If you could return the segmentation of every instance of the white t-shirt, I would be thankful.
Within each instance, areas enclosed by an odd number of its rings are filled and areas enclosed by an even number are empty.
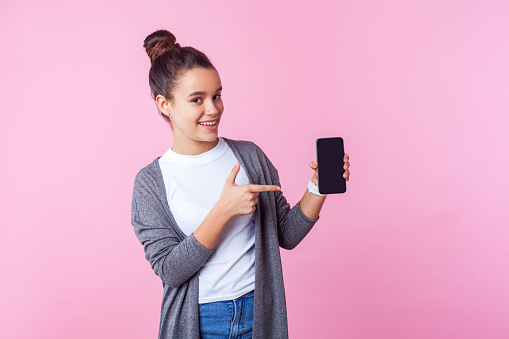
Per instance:
[[[232,170],[237,159],[223,138],[219,137],[219,143],[211,150],[198,155],[184,155],[176,153],[170,148],[158,161],[163,175],[169,207],[175,220],[184,233],[189,236],[196,230],[219,199],[225,182]],[[255,280],[255,263],[254,214],[234,216],[229,222],[217,242],[213,252],[205,264],[201,268],[199,276],[199,304],[234,299],[254,290]],[[245,171],[241,166],[235,181],[237,185],[250,184]]]

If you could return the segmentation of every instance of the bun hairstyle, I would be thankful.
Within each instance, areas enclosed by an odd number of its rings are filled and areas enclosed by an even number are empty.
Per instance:
[[[174,91],[180,76],[190,69],[197,68],[215,69],[207,56],[201,52],[192,47],[182,47],[176,42],[176,38],[173,34],[166,30],[158,30],[147,36],[144,41],[143,45],[151,61],[151,67],[149,73],[149,82],[154,100],[159,95],[163,95],[167,100],[172,100]]]
[[[176,38],[173,34],[168,31],[164,30],[159,30],[147,36],[144,42],[144,47],[153,65],[155,59],[160,56],[165,52],[168,51],[175,46],[177,48],[181,46],[176,43]]]

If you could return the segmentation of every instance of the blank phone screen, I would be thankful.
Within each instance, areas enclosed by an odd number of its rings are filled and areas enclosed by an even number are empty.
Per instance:
[[[320,194],[327,194],[342,193],[346,192],[346,180],[342,177],[345,171],[343,167],[344,165],[343,159],[344,157],[344,145],[342,137],[336,137],[332,138],[321,138],[316,140],[318,168],[318,184]]]

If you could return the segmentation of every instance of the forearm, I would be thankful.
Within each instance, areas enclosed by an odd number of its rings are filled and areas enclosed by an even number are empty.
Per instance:
[[[313,219],[317,219],[318,217],[324,202],[327,196],[320,196],[310,193],[307,188],[300,202],[300,206],[302,211],[308,218]]]
[[[212,250],[225,227],[231,218],[225,211],[222,205],[218,201],[213,207],[204,220],[196,230],[193,234],[196,239],[205,247],[210,250]]]
[[[216,203],[200,225],[193,234],[177,244],[171,246],[163,244],[162,242],[172,237],[166,237],[162,235],[151,240],[144,244],[147,255],[147,259],[151,262],[152,267],[157,275],[161,277],[162,281],[172,287],[179,286],[190,278],[200,269],[211,254],[216,243],[224,228],[230,219],[219,204]]]

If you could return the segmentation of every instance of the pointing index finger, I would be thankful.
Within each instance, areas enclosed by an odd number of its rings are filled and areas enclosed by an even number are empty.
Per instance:
[[[265,185],[249,184],[251,185],[247,185],[249,190],[252,192],[256,192],[273,191],[279,191],[280,189],[280,187],[275,185]]]

